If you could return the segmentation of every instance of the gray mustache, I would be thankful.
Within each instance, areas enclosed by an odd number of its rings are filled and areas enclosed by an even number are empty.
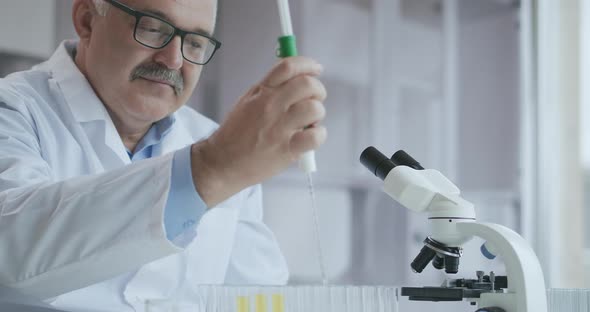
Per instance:
[[[172,70],[165,67],[161,65],[155,63],[140,65],[134,69],[130,77],[130,82],[139,78],[153,78],[165,81],[171,84],[174,88],[175,93],[178,97],[178,95],[182,94],[184,87],[184,80],[182,74],[177,70]]]

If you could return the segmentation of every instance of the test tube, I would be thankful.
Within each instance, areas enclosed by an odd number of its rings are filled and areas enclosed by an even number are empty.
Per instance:
[[[273,294],[272,297],[272,312],[285,312],[284,305],[284,299],[283,295],[277,294]]]
[[[236,300],[237,312],[249,312],[249,302],[248,297],[244,296],[238,296]]]
[[[256,312],[267,312],[266,296],[263,294],[258,294],[255,296],[255,300]]]

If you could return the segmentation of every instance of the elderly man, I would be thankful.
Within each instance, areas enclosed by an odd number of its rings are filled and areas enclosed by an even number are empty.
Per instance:
[[[273,235],[262,222],[261,190],[258,183],[282,171],[306,151],[316,148],[324,142],[327,130],[317,124],[324,118],[325,89],[317,78],[323,68],[317,63],[302,56],[286,59],[273,66],[266,76],[241,97],[220,127],[184,105],[194,89],[204,67],[221,44],[212,36],[217,8],[216,0],[75,0],[71,16],[80,41],[63,43],[48,61],[28,71],[13,74],[0,82],[0,283],[45,300],[57,307],[79,311],[142,311],[150,301],[171,299],[192,302],[197,284],[281,284],[287,282],[288,270]]]

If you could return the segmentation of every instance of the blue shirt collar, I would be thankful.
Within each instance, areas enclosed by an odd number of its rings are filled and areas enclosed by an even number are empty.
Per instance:
[[[153,124],[138,144],[133,154],[128,149],[127,152],[130,157],[132,161],[149,158],[153,156],[152,153],[152,147],[161,143],[169,132],[171,131],[173,126],[176,121],[176,117],[172,114]]]

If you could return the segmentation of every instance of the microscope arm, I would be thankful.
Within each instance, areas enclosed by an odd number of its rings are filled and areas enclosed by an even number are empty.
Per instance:
[[[480,306],[494,306],[501,307],[509,311],[547,311],[547,303],[545,285],[543,274],[540,264],[534,252],[527,242],[518,234],[512,230],[502,225],[487,223],[464,222],[456,225],[458,231],[467,236],[476,236],[486,240],[486,244],[491,244],[505,263],[507,274],[509,276],[508,285],[508,293],[514,295],[511,300],[506,300],[506,294],[498,293],[488,293],[481,296]],[[509,301],[514,301],[509,305]]]

